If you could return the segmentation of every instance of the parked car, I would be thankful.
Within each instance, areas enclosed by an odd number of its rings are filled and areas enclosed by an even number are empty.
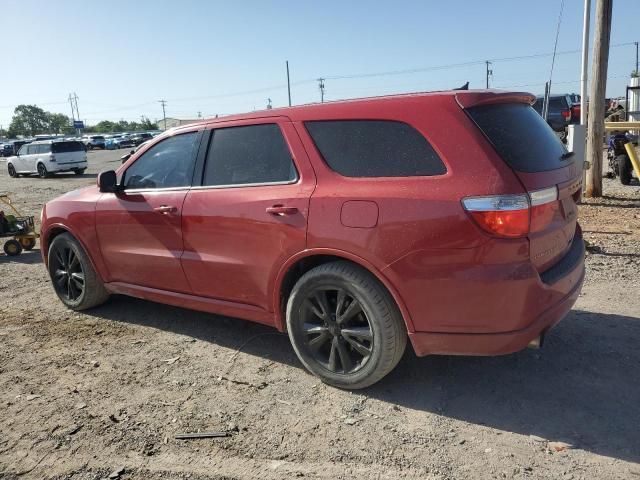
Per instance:
[[[106,136],[105,137],[105,149],[109,150],[113,150],[116,149],[116,144],[115,146],[114,140],[119,136],[115,135],[108,135]]]
[[[23,145],[24,145],[30,142],[26,140],[17,140],[13,141],[10,141],[3,144],[1,154],[4,157],[8,157],[16,155],[16,154]]]
[[[85,145],[80,141],[47,140],[33,142],[22,146],[17,155],[9,158],[7,162],[8,173],[12,177],[17,177],[21,175],[37,173],[42,178],[48,177],[53,173],[72,171],[77,174],[83,174],[87,166],[87,158]]]
[[[575,203],[580,198],[582,168],[531,106],[535,98],[529,94],[482,91],[452,91],[337,102],[256,112],[178,127],[152,140],[116,170],[99,173],[97,185],[48,201],[42,212],[41,251],[59,299],[71,309],[81,310],[100,305],[112,292],[255,321],[286,331],[302,364],[325,382],[343,388],[362,388],[377,382],[398,364],[409,338],[416,354],[498,355],[540,344],[550,328],[563,318],[578,297],[584,277],[584,246]]]
[[[123,135],[114,139],[114,143],[117,149],[118,148],[130,148],[135,146],[135,145],[131,137],[127,135]]]
[[[547,117],[547,122],[554,131],[558,132],[559,137],[563,140],[565,140],[567,135],[567,126],[572,123],[572,119],[574,115],[571,108],[573,104],[570,96],[566,94],[560,95],[551,95],[549,98],[549,109]],[[541,115],[543,111],[544,96],[538,96],[533,106],[536,111]],[[579,113],[576,121],[579,123]]]
[[[4,157],[8,157],[13,155],[15,154],[13,150],[13,143],[11,142],[4,142],[0,147],[0,156]]]
[[[97,148],[105,149],[105,137],[101,135],[94,135],[88,136],[83,137],[83,141],[86,146],[89,150]]]
[[[141,133],[139,133],[133,134],[130,138],[134,145],[135,146],[137,146],[150,139],[154,137],[150,134],[145,132]]]

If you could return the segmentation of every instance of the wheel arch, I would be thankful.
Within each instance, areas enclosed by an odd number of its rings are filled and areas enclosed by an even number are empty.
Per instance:
[[[290,258],[282,267],[276,278],[273,298],[275,327],[280,331],[286,331],[286,321],[285,314],[287,301],[293,287],[299,278],[305,273],[316,266],[335,261],[347,261],[363,268],[375,277],[386,289],[393,299],[400,312],[408,332],[414,332],[412,319],[400,294],[378,268],[363,258],[345,251],[323,248],[318,249],[306,250]]]
[[[41,252],[44,264],[48,269],[48,253],[51,244],[56,237],[64,233],[68,233],[70,235],[77,241],[78,241],[89,259],[93,268],[100,280],[104,282],[104,279],[99,268],[97,268],[96,262],[93,257],[91,251],[80,236],[76,234],[73,230],[66,225],[56,223],[48,226],[46,232],[41,233],[40,240],[40,244]]]

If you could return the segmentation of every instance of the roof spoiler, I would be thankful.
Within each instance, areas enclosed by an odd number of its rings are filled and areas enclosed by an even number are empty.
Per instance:
[[[513,103],[522,103],[532,105],[536,99],[534,95],[524,92],[507,92],[491,90],[483,91],[458,91],[455,95],[457,103],[464,109],[477,106],[496,104]]]

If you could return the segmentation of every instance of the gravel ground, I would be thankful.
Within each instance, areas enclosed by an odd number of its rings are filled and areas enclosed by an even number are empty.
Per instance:
[[[37,250],[12,258],[0,255],[0,478],[97,479],[276,479],[296,477],[315,479],[375,478],[380,479],[640,479],[640,382],[640,319],[639,280],[640,252],[640,185],[625,187],[605,179],[606,197],[583,204],[580,212],[589,250],[585,291],[568,317],[550,334],[543,349],[494,358],[452,357],[417,358],[410,349],[394,372],[377,385],[355,394],[327,387],[302,369],[286,337],[256,324],[115,296],[107,304],[83,314],[67,311],[55,297]],[[97,171],[118,165],[120,152],[90,152],[90,167],[84,176],[67,175],[44,180],[33,178],[10,179],[0,161],[0,190],[14,193],[17,206],[37,216],[43,203],[61,193],[94,182]],[[227,438],[176,440],[173,435],[197,431],[225,431]]]

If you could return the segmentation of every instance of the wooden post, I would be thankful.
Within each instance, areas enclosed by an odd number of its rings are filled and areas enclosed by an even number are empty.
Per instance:
[[[590,91],[588,119],[587,152],[586,158],[590,162],[591,166],[587,173],[587,179],[585,193],[585,197],[602,197],[602,168],[606,83],[610,40],[612,5],[613,0],[597,0],[595,20],[595,32],[593,52],[592,79]]]

